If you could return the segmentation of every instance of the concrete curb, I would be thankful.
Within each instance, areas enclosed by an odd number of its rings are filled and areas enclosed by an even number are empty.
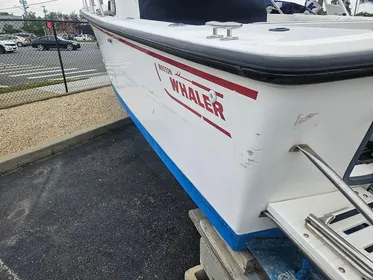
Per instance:
[[[88,128],[77,131],[69,135],[58,138],[50,142],[16,153],[6,156],[0,157],[0,175],[22,166],[56,154],[91,139],[107,133],[118,128],[132,123],[132,120],[128,117],[126,117],[98,125],[92,126]]]
[[[203,267],[202,265],[198,265],[189,269],[185,272],[185,280],[209,280],[209,279],[204,271]]]

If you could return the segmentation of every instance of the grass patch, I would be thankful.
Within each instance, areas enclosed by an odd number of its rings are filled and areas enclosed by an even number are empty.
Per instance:
[[[63,79],[59,79],[61,80],[54,80],[40,81],[11,86],[4,88],[0,88],[0,94],[12,92],[17,91],[32,89],[40,87],[48,86],[53,85],[60,84],[64,83]],[[82,78],[80,79],[77,78],[73,79],[66,79],[67,82],[70,82],[84,79],[86,78]]]

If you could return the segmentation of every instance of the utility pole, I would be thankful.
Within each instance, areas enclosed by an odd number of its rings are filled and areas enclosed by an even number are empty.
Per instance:
[[[45,20],[47,16],[47,11],[45,5],[40,6],[43,8],[44,18]],[[45,24],[43,27],[44,33],[44,35],[47,35],[47,32]]]
[[[46,19],[47,11],[45,5],[44,5],[40,7],[44,8],[43,9],[44,17],[44,19]]]
[[[22,8],[24,12],[24,18],[26,19],[28,15],[27,10],[29,8],[27,4],[27,0],[19,0],[19,2],[22,6]]]
[[[0,11],[7,10],[11,10],[15,8],[18,8],[23,10],[24,14],[24,18],[28,16],[27,8],[28,10],[29,6],[33,6],[46,3],[55,2],[59,0],[48,0],[36,3],[31,3],[33,4],[28,5],[27,0],[19,0],[19,3],[22,5],[20,6],[13,5],[12,7],[0,8]],[[5,1],[0,1],[3,2]]]

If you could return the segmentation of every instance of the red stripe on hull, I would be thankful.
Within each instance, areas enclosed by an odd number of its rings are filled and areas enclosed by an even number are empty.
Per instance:
[[[95,26],[98,29],[109,36],[129,46],[146,54],[169,64],[188,72],[192,74],[221,86],[245,96],[255,100],[257,99],[258,92],[254,90],[247,88],[235,83],[225,80],[221,78],[208,73],[202,71],[190,66],[184,64],[144,48],[126,40],[99,27]]]
[[[209,89],[209,88],[194,81],[192,81],[192,84],[201,88],[208,92],[212,89]],[[223,99],[224,95],[223,97],[223,94],[216,92],[216,96]]]
[[[161,81],[161,77],[160,77],[156,63],[154,63],[155,68],[159,79],[159,81]]]
[[[168,96],[181,105],[199,117],[201,117],[201,114],[196,111],[176,98],[171,95],[166,89],[164,89],[168,95]]]
[[[205,117],[202,117],[203,119],[204,120],[209,124],[224,134],[231,138],[232,138],[230,133],[210,120]]]
[[[180,72],[175,75],[183,79],[200,88],[208,92],[210,92],[211,89],[201,84],[198,84],[200,83],[184,78],[186,77],[181,76]],[[223,94],[216,92],[216,96],[223,99]]]
[[[201,118],[206,122],[224,134],[229,137],[232,138],[230,133],[218,125],[207,118],[203,116],[199,113],[193,109],[176,98],[170,94],[167,90],[168,89],[164,89],[168,96],[181,105],[193,113],[197,116]]]

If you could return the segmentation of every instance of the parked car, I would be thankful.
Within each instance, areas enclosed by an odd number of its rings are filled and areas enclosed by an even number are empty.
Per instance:
[[[66,40],[75,40],[73,39],[77,36],[74,34],[64,34],[59,37],[61,37]]]
[[[0,39],[3,40],[10,41],[17,44],[18,48],[19,47],[27,46],[31,44],[29,40],[25,38],[19,36],[4,34],[5,35],[0,35]]]
[[[38,48],[38,50],[48,50],[52,48],[57,48],[57,42],[54,36],[43,36],[38,38],[33,42],[32,47],[34,48]],[[81,47],[79,43],[73,41],[67,40],[63,40],[65,39],[58,37],[60,38],[57,38],[60,48],[64,48],[70,51],[79,49]]]
[[[14,35],[22,37],[29,40],[31,45],[36,38],[37,38],[34,34],[26,33],[14,33],[16,34],[12,34]]]
[[[95,37],[89,34],[82,34],[80,35],[79,35],[75,37],[74,38],[75,41],[91,41],[96,40]]]
[[[0,39],[0,53],[7,53],[17,51],[18,49],[17,45],[14,42],[3,40]]]

